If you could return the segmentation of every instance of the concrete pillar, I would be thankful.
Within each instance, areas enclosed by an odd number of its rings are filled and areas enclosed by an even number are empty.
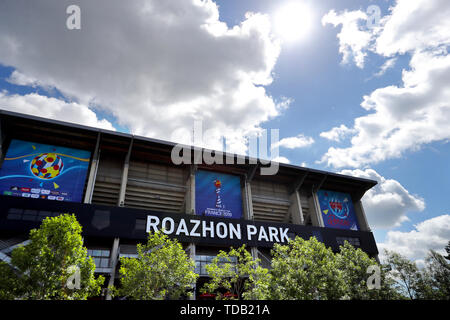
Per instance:
[[[121,184],[119,193],[118,206],[123,207],[125,203],[125,199],[127,182],[128,178],[129,162],[131,154],[133,142],[133,138],[130,143],[128,152],[126,156],[123,169],[122,174]]]
[[[86,203],[90,204],[92,201],[92,196],[94,188],[98,167],[100,154],[100,150],[99,146],[100,144],[101,134],[99,131],[97,138],[96,146],[95,147],[90,170],[87,185],[84,199],[84,203]]]
[[[244,208],[245,208],[244,213],[244,218],[247,220],[252,220],[254,219],[253,210],[252,197],[251,184],[245,177],[244,182]]]
[[[369,226],[361,200],[358,200],[358,201],[354,203],[355,214],[356,214],[360,230],[363,231],[371,231],[371,230]]]
[[[189,177],[187,181],[186,206],[186,214],[196,215],[195,208],[195,173],[197,169],[196,165],[190,165],[190,172]],[[193,243],[189,243],[188,248],[189,252],[189,256],[195,263],[196,255],[196,245]],[[189,300],[196,300],[196,283],[194,283],[193,292],[193,296]]]
[[[3,145],[4,138],[2,126],[2,121],[3,121],[0,117],[0,169],[2,166],[3,161],[6,151],[5,149],[4,151],[4,143]]]
[[[190,170],[190,175],[187,184],[188,188],[188,192],[187,205],[188,205],[187,209],[187,213],[190,214],[196,214],[195,209],[196,208],[195,201],[195,173],[197,169],[196,165],[191,165]]]
[[[258,252],[257,247],[252,247],[250,248],[252,257],[254,260],[258,259]]]
[[[108,285],[108,288],[114,284],[116,269],[118,263],[119,249],[120,239],[115,237],[111,251],[111,258],[110,262],[111,270],[110,277]],[[106,300],[111,300],[111,293],[109,289],[107,289],[107,293]]]
[[[311,211],[310,216],[311,214],[311,219],[313,226],[317,226],[324,227],[324,224],[322,216],[318,199],[316,191],[312,191],[312,195],[310,196],[308,200],[309,204],[309,210]]]
[[[289,210],[292,217],[292,220],[294,224],[304,225],[304,219],[301,205],[300,196],[298,192],[299,191],[295,191],[291,194],[290,199],[291,205]]]
[[[196,255],[196,247],[194,243],[190,243],[188,246],[189,254],[189,258],[193,260],[195,263]],[[196,300],[196,283],[194,283],[193,286],[193,294],[190,298],[190,300]]]

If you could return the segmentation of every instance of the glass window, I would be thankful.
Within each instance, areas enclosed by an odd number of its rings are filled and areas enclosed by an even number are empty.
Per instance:
[[[14,208],[10,208],[8,211],[7,219],[12,220],[20,220],[22,215],[23,210],[22,209]]]
[[[25,210],[23,214],[23,220],[31,221],[35,221],[36,220],[37,212],[36,210]]]
[[[344,245],[345,241],[347,241],[352,245],[355,247],[360,247],[360,240],[359,238],[351,237],[337,237],[336,239],[339,246]]]
[[[96,268],[109,268],[110,266],[110,250],[108,249],[88,249],[87,254],[88,252],[88,256],[92,257],[96,266]]]
[[[206,276],[208,275],[206,267],[207,265],[212,263],[212,260],[217,257],[216,256],[210,255],[197,255],[195,259],[195,266],[196,264],[195,271],[196,273],[202,276]],[[236,264],[237,260],[237,258],[235,257],[231,257],[231,261],[229,261],[225,259],[220,259],[219,264],[222,263],[229,263]]]

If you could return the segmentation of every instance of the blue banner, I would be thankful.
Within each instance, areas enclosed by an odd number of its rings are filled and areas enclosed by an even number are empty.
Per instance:
[[[325,227],[354,230],[359,230],[356,215],[350,195],[346,193],[324,190],[319,190],[317,193],[324,224]]]
[[[195,176],[195,200],[196,215],[232,218],[238,219],[242,217],[242,202],[240,178],[241,177],[232,175],[208,171],[198,170]]]
[[[81,202],[86,178],[90,160],[90,152],[71,148],[55,146],[12,139],[0,171],[0,193],[5,195],[61,201]]]

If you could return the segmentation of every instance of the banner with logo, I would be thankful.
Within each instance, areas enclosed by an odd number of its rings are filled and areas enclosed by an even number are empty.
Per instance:
[[[195,176],[195,199],[196,215],[232,218],[238,219],[242,217],[242,200],[240,178],[239,176],[232,175],[201,170],[197,170]]]
[[[324,224],[325,227],[354,230],[359,230],[359,228],[355,212],[350,194],[326,190],[319,190],[317,193]]]
[[[0,190],[1,194],[5,195],[61,201],[81,202],[86,178],[90,160],[90,152],[71,148],[55,146],[13,139],[11,142],[0,171]]]

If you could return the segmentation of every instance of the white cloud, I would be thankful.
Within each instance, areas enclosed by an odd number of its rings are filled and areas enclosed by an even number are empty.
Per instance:
[[[415,225],[415,229],[407,232],[395,231],[390,231],[387,233],[385,241],[377,244],[380,254],[380,258],[383,259],[383,251],[385,249],[397,252],[412,260],[417,260],[419,263],[423,261],[430,249],[434,250],[444,255],[444,249],[450,238],[450,214],[445,214],[421,222]]]
[[[395,5],[391,10],[391,14],[383,19],[383,31],[376,40],[376,52],[386,56],[391,56],[397,53],[402,53],[426,50],[432,47],[444,46],[450,44],[450,2],[446,0],[397,0]]]
[[[339,39],[339,52],[343,55],[342,60],[344,64],[348,63],[352,60],[359,68],[363,68],[369,45],[372,39],[373,34],[373,30],[362,30],[361,25],[365,21],[367,24],[368,17],[366,13],[359,10],[355,11],[345,11],[338,14],[333,10],[330,10],[322,19],[322,25],[331,24],[335,27],[342,25],[341,30],[336,37]]]
[[[447,48],[450,43],[450,2],[439,0],[398,0],[390,10],[390,14],[382,18],[378,27],[373,29],[370,40],[354,38],[360,45],[354,47],[363,53],[367,50],[389,58],[375,76],[382,76],[395,62],[398,54],[410,53],[411,57],[409,70],[402,70],[402,86],[393,85],[377,89],[364,97],[361,106],[371,113],[355,119],[353,127],[347,130],[342,126],[322,134],[322,136],[339,139],[339,128],[343,128],[345,133],[352,132],[351,146],[344,148],[330,147],[319,162],[336,167],[359,167],[378,162],[403,156],[406,151],[415,151],[425,144],[438,141],[447,141],[450,137],[448,126],[450,122],[450,59]],[[364,17],[360,11],[345,12],[338,15],[333,10],[323,20],[344,24],[353,22],[355,17]],[[345,41],[340,38],[340,46],[345,45]]]
[[[23,113],[36,116],[70,122],[100,128],[111,130],[115,130],[112,124],[108,121],[104,119],[100,120],[95,113],[86,106],[82,104],[72,102],[68,103],[59,99],[44,96],[34,93],[23,95],[14,94],[10,95],[5,91],[0,92],[0,109]]]
[[[387,179],[372,169],[367,169],[363,170],[357,169],[355,170],[342,170],[340,173],[352,176],[375,180],[379,183],[376,186],[366,192],[362,199],[363,205],[368,221],[370,227],[374,229],[387,229],[400,226],[404,222],[409,220],[407,213],[422,211],[425,209],[425,202],[421,197],[412,194],[397,181],[393,179]]]
[[[376,77],[380,77],[386,73],[386,71],[394,67],[397,60],[397,58],[393,58],[386,60],[382,66],[381,66],[379,71],[373,75]]]
[[[311,145],[314,143],[314,139],[311,137],[304,136],[303,134],[299,134],[298,136],[284,138],[279,141],[271,146],[272,149],[279,147],[287,148],[290,149],[303,148]]]
[[[11,74],[9,78],[6,79],[6,81],[12,84],[23,86],[28,86],[35,87],[39,85],[38,80],[27,76],[23,74],[16,70],[14,70]]]
[[[449,139],[450,135],[449,125],[450,121],[450,92],[448,88],[450,84],[450,55],[445,54],[439,55],[432,52],[415,53],[410,62],[411,70],[402,72],[403,86],[399,87],[393,85],[375,90],[370,95],[365,96],[361,106],[372,113],[355,119],[353,130],[357,133],[351,138],[351,146],[346,148],[339,148],[331,147],[326,154],[322,157],[321,161],[335,167],[357,167],[386,160],[387,159],[400,157],[408,150],[416,151],[424,144]]]
[[[133,134],[169,139],[176,129],[185,129],[190,132],[195,120],[203,120],[204,130],[212,129],[219,135],[223,133],[241,151],[246,145],[242,136],[259,129],[261,123],[275,117],[289,102],[285,99],[278,101],[269,95],[263,86],[272,83],[272,71],[280,51],[279,43],[272,36],[269,16],[249,12],[240,24],[230,28],[219,20],[218,6],[210,0],[178,1],[174,0],[156,1],[137,0],[130,2],[118,1],[76,1],[81,9],[81,30],[67,30],[66,25],[66,2],[45,0],[32,2],[21,0],[7,0],[0,3],[0,62],[20,70],[21,75],[29,79],[39,79],[39,84],[56,88],[66,96],[86,106],[95,105],[97,109],[108,112],[115,116],[119,125],[128,127]]]
[[[288,158],[281,156],[280,156],[273,158],[272,161],[282,163],[290,164],[290,160]]]
[[[341,126],[332,128],[331,130],[324,132],[320,133],[320,136],[326,139],[338,142],[342,141],[342,139],[351,134],[355,132],[355,130],[351,129],[346,126],[342,124]]]

